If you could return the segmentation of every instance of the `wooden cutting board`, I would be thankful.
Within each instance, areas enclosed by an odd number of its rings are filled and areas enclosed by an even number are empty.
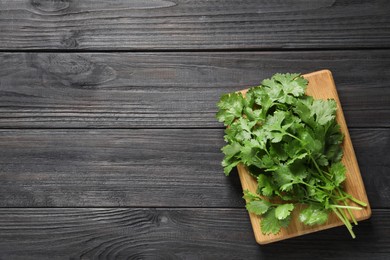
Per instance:
[[[341,127],[341,130],[345,136],[344,141],[342,146],[344,154],[342,161],[346,167],[347,171],[345,184],[345,190],[356,198],[368,204],[363,210],[352,210],[357,221],[368,219],[371,215],[371,211],[357,161],[348,130],[332,75],[329,70],[322,70],[312,73],[303,75],[309,82],[306,93],[311,96],[317,99],[323,99],[332,98],[336,100],[338,107],[336,118]],[[342,225],[344,224],[338,219],[334,213],[330,215],[328,220],[324,225],[310,226],[303,225],[298,218],[298,211],[294,210],[289,228],[283,229],[277,235],[263,235],[260,226],[261,218],[253,213],[249,213],[256,241],[260,244],[265,244],[286,239]],[[243,190],[247,189],[256,193],[257,183],[256,179],[250,176],[242,164],[237,166]],[[245,94],[247,90],[243,90],[242,93]],[[351,202],[350,205],[358,206]],[[344,232],[348,233],[347,228]]]

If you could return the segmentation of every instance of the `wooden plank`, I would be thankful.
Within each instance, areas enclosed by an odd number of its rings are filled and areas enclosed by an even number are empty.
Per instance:
[[[349,127],[390,127],[390,74],[387,70],[390,66],[390,52],[386,50],[380,51],[342,51],[308,52],[198,53],[67,53],[0,53],[0,127],[13,128],[44,127],[42,128],[95,127],[109,128],[113,127],[128,128],[223,127],[215,120],[216,104],[222,93],[235,91],[259,84],[262,79],[272,76],[276,72],[306,72],[329,67],[333,72]]]
[[[182,259],[265,259],[277,257],[279,259],[312,259],[313,252],[327,259],[386,259],[389,255],[388,246],[390,242],[390,210],[375,210],[372,219],[362,222],[356,229],[357,239],[353,240],[348,235],[346,229],[342,227],[264,246],[258,246],[255,242],[245,209],[126,209],[107,209],[103,208],[93,209],[42,209],[26,208],[24,209],[0,209],[0,258],[5,259],[23,260],[38,259]]]
[[[230,177],[225,177],[220,164],[223,156],[219,149],[224,145],[222,129],[204,129],[120,130],[116,129],[98,130],[15,130],[0,130],[0,207],[7,207],[116,207],[120,206],[143,207],[243,207],[242,190],[237,174],[232,173]],[[389,176],[390,164],[386,156],[390,153],[390,129],[351,129],[351,135],[366,187],[372,207],[390,208],[390,198],[389,194],[390,180]]]
[[[390,19],[389,15],[390,3],[382,0],[368,1],[338,0],[328,0],[312,1],[308,0],[270,1],[245,0],[211,1],[160,0],[146,1],[139,0],[133,1],[118,0],[113,3],[102,0],[64,1],[28,0],[3,0],[0,4],[0,49],[103,49],[107,50],[198,49],[221,49],[282,48],[288,49],[301,48],[345,48],[390,47]]]
[[[0,205],[13,207],[38,206],[48,207],[53,206],[166,206],[205,206],[242,205],[242,197],[238,180],[235,185],[230,183],[234,180],[224,177],[220,164],[222,157],[220,150],[223,140],[221,130],[153,130],[4,130],[0,132],[0,168]]]
[[[319,71],[303,75],[308,81],[308,85],[306,94],[317,99],[334,99],[337,103],[337,108],[336,119],[340,126],[340,129],[344,136],[343,146],[343,155],[342,162],[346,168],[346,179],[344,183],[344,190],[355,198],[367,204],[367,206],[361,210],[353,212],[355,219],[359,221],[368,219],[371,215],[371,210],[355,154],[338,95],[331,72],[328,69]],[[287,228],[283,229],[277,234],[264,235],[261,231],[260,225],[262,218],[254,213],[250,213],[250,217],[256,241],[260,244],[267,244],[294,237],[327,229],[343,225],[343,222],[334,214],[330,214],[329,219],[322,225],[311,226],[305,225],[299,221],[299,212],[305,206],[299,206],[292,213],[292,218],[291,222]],[[256,179],[251,176],[244,164],[239,164],[237,167],[243,190],[248,190],[256,194],[258,184]],[[349,203],[353,206],[360,206],[351,202]],[[240,91],[245,94],[247,90]],[[347,210],[345,214],[348,215]]]

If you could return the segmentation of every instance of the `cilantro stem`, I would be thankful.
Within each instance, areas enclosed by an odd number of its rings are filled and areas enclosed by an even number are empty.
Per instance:
[[[325,188],[318,185],[316,186],[311,185],[303,181],[299,182],[299,183],[307,186],[321,192],[326,194],[326,196],[333,199],[340,200],[339,196],[336,195],[336,198],[330,191]],[[313,201],[318,203],[320,201],[312,200],[314,199],[309,199],[307,200]]]
[[[358,224],[355,218],[353,213],[352,213],[350,208],[347,208],[347,210],[352,220],[355,225],[359,225]],[[341,195],[342,193],[340,188],[338,187],[337,186],[337,190],[341,198]],[[349,206],[348,205],[346,201],[346,199],[343,199],[343,202],[345,206]]]
[[[361,206],[366,207],[367,205],[366,203],[359,200],[355,198],[351,195],[344,191],[341,192],[347,197],[347,198],[351,200],[357,204]]]
[[[338,208],[347,209],[351,209],[358,210],[362,210],[362,208],[353,206],[350,206],[346,205],[346,206],[335,204],[333,204],[329,206]]]
[[[333,177],[332,176],[331,174],[325,171],[321,171],[329,178]]]
[[[344,219],[342,215],[341,215],[337,209],[338,208],[332,208],[333,211],[337,216],[344,224],[347,228],[352,237],[352,238],[356,238],[356,236],[352,230],[352,227],[350,223]]]
[[[321,175],[322,176],[323,176],[322,171],[319,167],[317,163],[314,158],[313,158],[311,154],[309,154],[310,157],[316,168]]]
[[[349,198],[346,196],[335,195],[337,196],[337,200],[339,201],[343,201]]]
[[[291,134],[287,132],[284,132],[285,134],[297,140],[303,144],[303,141],[294,135]]]
[[[320,186],[317,187],[309,184],[303,181],[298,182],[302,184],[303,184],[309,187],[317,190],[322,192],[327,191],[325,189]],[[323,189],[320,189],[321,188]]]
[[[347,210],[354,224],[354,225],[358,225],[358,221],[357,223],[355,216],[354,218],[354,214],[352,213],[350,208],[347,208]],[[347,205],[346,201],[344,199],[344,204]]]
[[[340,213],[343,217],[343,218],[347,224],[347,228],[348,226],[352,231],[352,226],[349,220],[346,215],[344,210],[339,208],[336,208]]]

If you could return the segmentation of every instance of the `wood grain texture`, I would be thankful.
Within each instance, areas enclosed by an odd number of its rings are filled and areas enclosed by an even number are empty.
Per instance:
[[[311,259],[318,256],[324,259],[387,259],[390,234],[390,163],[387,156],[390,152],[390,21],[390,2],[382,0],[289,0],[285,1],[245,0],[208,1],[166,0],[105,1],[101,0],[0,0],[0,260],[121,259]],[[220,148],[224,145],[222,125],[215,122],[216,103],[222,93],[236,91],[253,85],[277,72],[308,72],[328,68],[333,71],[368,195],[373,209],[373,217],[355,228],[358,238],[351,240],[346,229],[340,227],[261,247],[255,241],[242,197],[242,190],[237,173],[225,178],[222,171]],[[128,130],[116,128],[141,128]]]
[[[254,241],[246,210],[242,209],[106,209],[38,209],[26,208],[24,209],[0,209],[0,258],[17,260],[44,259],[167,259],[271,259],[313,259],[313,254],[319,255],[323,259],[363,259],[384,260],[388,255],[388,245],[390,241],[390,210],[375,210],[372,218],[356,227],[357,239],[351,240],[344,228],[338,228],[300,237],[274,244],[259,247]]]
[[[242,205],[240,186],[230,184],[233,180],[225,177],[220,164],[222,157],[220,150],[223,141],[221,130],[153,130],[6,130],[0,132],[0,159],[1,163],[0,180],[0,206],[29,206],[39,207],[62,206],[66,207],[83,206],[187,206],[197,207],[205,206]]]
[[[224,144],[222,129],[209,129],[121,130],[117,129],[97,130],[11,130],[0,130],[0,207],[110,207],[121,206],[146,207],[243,207],[242,190],[237,174],[233,174],[229,177],[225,177],[220,164],[223,156],[220,149]],[[372,207],[390,208],[389,197],[390,178],[389,177],[390,163],[387,156],[390,152],[390,129],[351,129],[351,135],[363,177]]]
[[[13,128],[41,127],[46,128],[85,128],[94,128],[129,127],[133,128],[222,127],[215,118],[216,103],[223,93],[235,91],[259,84],[261,80],[278,72],[308,72],[329,67],[333,72],[349,127],[390,127],[390,57],[390,52],[386,50],[374,51],[282,52],[206,53],[98,53],[94,54],[80,53],[0,53],[0,127]]]
[[[140,49],[144,50],[159,49],[213,49],[284,48],[288,49],[299,48],[346,48],[369,47],[390,47],[390,19],[389,15],[390,3],[384,0],[366,1],[342,0],[325,0],[315,1],[305,0],[269,1],[264,0],[192,1],[181,0],[123,1],[108,2],[103,0],[84,0],[80,1],[60,0],[2,0],[0,4],[0,49],[88,49],[121,50]]]
[[[332,74],[329,70],[323,70],[303,75],[304,78],[308,80],[308,84],[306,94],[316,99],[334,99],[337,104],[336,120],[340,126],[340,130],[344,136],[342,147],[343,151],[342,163],[346,166],[346,179],[344,183],[344,190],[355,198],[367,204],[367,206],[358,211],[353,211],[354,217],[357,221],[366,220],[371,216],[371,210],[360,171],[359,167],[344,116]],[[262,218],[254,213],[250,213],[251,222],[256,240],[260,244],[267,244],[294,237],[343,225],[343,222],[334,213],[330,214],[329,219],[322,225],[308,226],[299,221],[299,211],[306,207],[298,205],[292,213],[291,221],[288,227],[283,229],[277,234],[264,235],[261,231],[260,225]],[[258,187],[257,180],[251,176],[244,164],[239,164],[237,167],[243,190],[248,190],[256,194]],[[361,206],[350,201],[348,205],[360,207]],[[247,90],[242,90],[241,93],[245,94]],[[345,213],[348,217],[348,212],[346,209]]]

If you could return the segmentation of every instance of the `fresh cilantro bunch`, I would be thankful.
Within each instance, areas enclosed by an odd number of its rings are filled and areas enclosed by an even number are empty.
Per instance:
[[[249,212],[262,216],[261,229],[264,234],[277,234],[281,228],[289,225],[291,214],[298,204],[307,205],[299,213],[299,220],[307,225],[324,224],[327,220],[330,212],[334,212],[344,223],[353,238],[355,237],[348,216],[357,224],[351,210],[358,210],[362,208],[348,205],[349,199],[361,206],[367,206],[364,202],[359,201],[343,190],[342,184],[346,177],[346,169],[341,160],[343,154],[341,146],[343,135],[338,124],[335,119],[337,104],[333,99],[325,100],[316,100],[304,94],[308,83],[300,74],[275,74],[272,78],[263,80],[260,86],[250,88],[244,97],[240,92],[226,94],[222,96],[218,104],[219,111],[216,116],[226,127],[224,139],[228,144],[221,149],[225,156],[222,162],[226,176],[237,164],[242,163],[251,175],[257,179],[258,185],[256,194],[246,190],[243,195],[247,202],[246,207]]]

